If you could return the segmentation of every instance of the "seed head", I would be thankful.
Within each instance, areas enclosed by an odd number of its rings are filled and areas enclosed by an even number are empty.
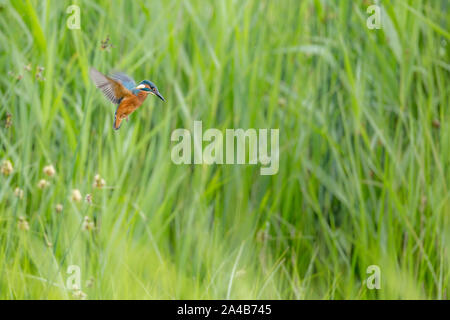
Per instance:
[[[56,172],[53,166],[54,165],[48,165],[43,168],[44,175],[45,174],[50,177],[54,176]]]
[[[16,187],[14,191],[14,194],[17,198],[22,199],[24,194],[23,190],[18,187]]]
[[[56,203],[55,209],[57,213],[61,213],[63,210],[63,205],[58,203],[57,205]]]
[[[47,246],[48,247],[52,247],[53,245],[51,241],[50,242],[46,234],[44,232],[44,239]]]
[[[7,128],[7,129],[11,127],[12,125],[12,114],[11,114],[7,112],[5,122],[5,128]]]
[[[5,160],[2,162],[1,169],[1,173],[6,176],[10,175],[13,171],[13,167],[11,161],[7,160]]]
[[[92,277],[86,281],[86,287],[91,288],[93,286],[94,282],[94,278]]]
[[[77,189],[73,189],[72,192],[71,197],[72,201],[76,202],[80,202],[82,200],[82,196],[80,191]]]
[[[94,229],[95,225],[93,221],[92,222],[88,216],[85,216],[84,219],[83,225],[83,229],[87,231],[92,231]]]
[[[96,188],[100,189],[104,187],[106,183],[104,179],[98,174],[96,174],[94,178],[94,180],[93,187]]]
[[[43,189],[48,187],[50,184],[50,182],[46,181],[48,180],[43,179],[39,180],[39,181],[37,185],[39,189]]]
[[[39,80],[45,81],[45,78],[42,73],[43,73],[44,69],[44,67],[38,66],[37,69],[36,75],[36,79]]]
[[[92,204],[92,195],[90,194],[86,194],[85,199],[85,200],[88,204]]]
[[[85,300],[87,297],[87,295],[83,292],[81,290],[77,285],[73,285],[72,288],[73,293],[72,294],[74,299],[81,300]]]
[[[18,218],[18,228],[23,231],[28,231],[29,229],[29,225],[25,217],[22,216]]]

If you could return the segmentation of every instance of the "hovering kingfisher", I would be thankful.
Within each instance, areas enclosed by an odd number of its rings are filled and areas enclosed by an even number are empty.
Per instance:
[[[120,127],[123,119],[128,119],[129,115],[142,105],[148,94],[156,95],[158,97],[164,102],[165,100],[158,90],[154,83],[148,80],[143,80],[136,86],[135,80],[123,73],[116,73],[110,76],[110,77],[103,74],[94,68],[90,68],[90,75],[97,88],[101,89],[104,95],[111,101],[118,106],[115,112],[115,115],[113,127],[117,131]]]

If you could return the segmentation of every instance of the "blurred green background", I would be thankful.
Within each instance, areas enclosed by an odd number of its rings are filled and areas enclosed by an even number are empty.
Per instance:
[[[248,1],[0,1],[0,162],[0,299],[204,299],[397,299],[448,299],[450,278],[450,215],[449,43],[450,39],[448,1],[426,0],[382,1],[382,29],[369,30],[366,25],[368,1],[324,0]],[[203,128],[280,128],[280,171],[274,176],[260,176],[260,165],[174,165],[171,160],[171,132],[178,127],[192,129],[194,119],[203,121]],[[95,87],[88,75],[90,65],[105,73],[120,69],[138,80],[153,80],[167,100],[166,104],[151,96],[118,132],[112,130],[114,107]],[[380,266],[381,290],[371,290],[365,285],[369,265]],[[80,7],[80,30],[68,29],[66,8],[73,3]],[[81,289],[67,288],[71,264],[80,267]],[[97,173],[106,185],[92,186]]]

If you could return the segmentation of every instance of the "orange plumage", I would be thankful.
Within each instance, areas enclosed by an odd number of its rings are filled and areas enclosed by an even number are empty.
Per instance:
[[[137,96],[133,94],[125,96],[121,101],[115,113],[114,129],[116,130],[120,128],[120,125],[123,119],[128,119],[128,116],[141,106],[144,101],[148,95],[148,92],[140,91]]]

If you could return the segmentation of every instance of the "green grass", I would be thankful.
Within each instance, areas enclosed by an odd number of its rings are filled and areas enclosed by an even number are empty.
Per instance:
[[[159,298],[352,299],[448,299],[450,286],[450,156],[449,101],[450,46],[448,0],[383,0],[385,21],[382,30],[369,30],[366,25],[368,1],[297,0],[279,1],[113,1],[72,1],[81,7],[81,31],[66,28],[68,1],[0,1],[0,161],[11,160],[15,171],[9,176],[0,175],[0,299],[72,299],[72,291],[64,288],[69,264],[81,267],[82,287],[88,299]],[[171,160],[171,132],[177,128],[192,128],[194,120],[203,120],[203,128],[280,128],[280,170],[276,176],[260,176],[260,165],[174,165]],[[88,74],[90,65],[106,73],[114,69],[126,71],[138,80],[151,79],[167,100],[166,104],[151,96],[117,133],[112,128],[114,108],[93,85]],[[370,290],[364,285],[369,265],[381,267],[381,290]],[[41,191],[37,186],[47,164],[53,164],[57,171],[49,187]],[[93,205],[70,201],[72,188],[93,196]],[[107,187],[100,190],[91,187],[97,172],[106,180]],[[84,215],[97,222],[95,231],[83,230]],[[21,215],[30,223],[28,232],[17,228]],[[101,41],[109,35],[113,48],[101,51]],[[36,79],[36,66],[43,66],[45,81]],[[16,186],[24,190],[23,200],[14,196]],[[55,212],[56,203],[64,204],[63,213]],[[7,114],[11,115],[12,127],[5,127]],[[32,71],[23,70],[30,62]]]

